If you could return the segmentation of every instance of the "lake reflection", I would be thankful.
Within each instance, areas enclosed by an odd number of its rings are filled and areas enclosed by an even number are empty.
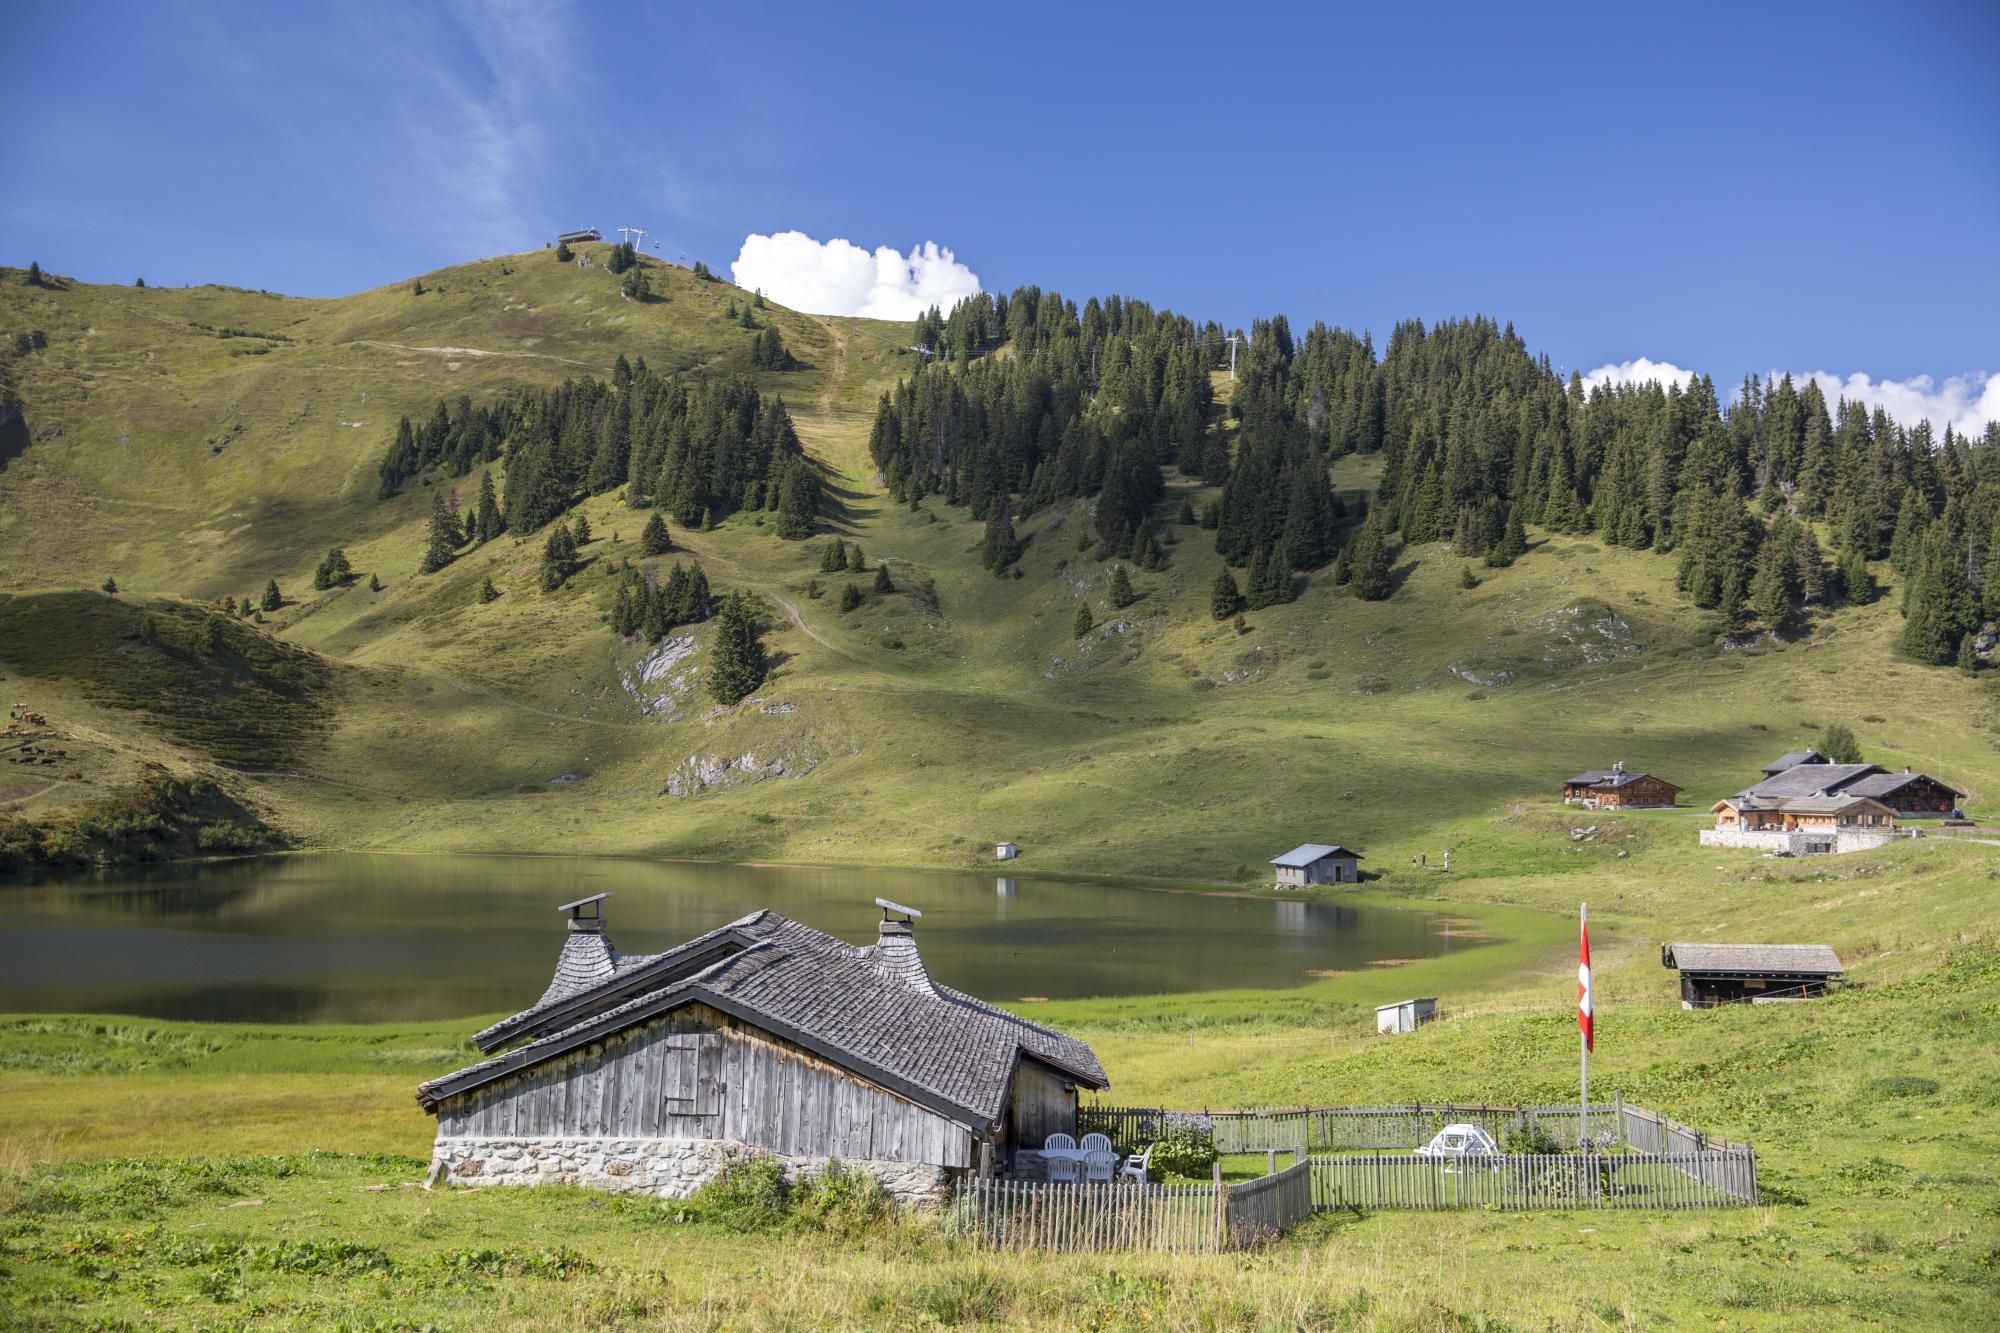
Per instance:
[[[1312,973],[1443,954],[1453,943],[1440,919],[1426,913],[1316,902],[1163,893],[1011,876],[665,863],[593,858],[315,854],[98,875],[0,888],[0,1010],[109,1012],[204,1020],[290,1022],[430,1020],[515,1010],[535,1000],[547,982],[565,930],[556,903],[610,890],[607,918],[613,940],[624,952],[652,953],[765,906],[856,943],[873,939],[880,895],[922,910],[917,940],[934,978],[993,1001],[1302,985]]]

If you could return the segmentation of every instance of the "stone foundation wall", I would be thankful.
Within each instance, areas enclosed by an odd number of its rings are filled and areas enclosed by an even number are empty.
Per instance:
[[[1756,849],[1768,852],[1787,852],[1797,856],[1830,843],[1835,853],[1846,853],[1880,847],[1892,841],[1895,835],[1891,829],[1852,829],[1808,831],[1756,830],[1711,828],[1700,830],[1699,845]]]
[[[828,1158],[784,1156],[760,1151],[739,1141],[717,1140],[551,1137],[494,1139],[439,1136],[434,1146],[433,1167],[440,1181],[470,1186],[564,1184],[667,1197],[686,1197],[717,1176],[728,1164],[766,1156],[778,1161],[791,1181],[826,1170]],[[844,1163],[873,1173],[891,1198],[905,1207],[935,1207],[947,1200],[954,1172],[951,1168],[921,1163],[869,1160]]]

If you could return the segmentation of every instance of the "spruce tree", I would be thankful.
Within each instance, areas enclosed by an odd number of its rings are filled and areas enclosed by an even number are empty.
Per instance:
[[[1095,625],[1088,603],[1079,603],[1072,624],[1072,638],[1081,639],[1090,633]]]
[[[641,548],[643,556],[656,556],[671,551],[672,545],[669,530],[662,513],[656,509],[650,513],[641,535]]]
[[[857,543],[847,547],[846,569],[851,572],[866,572],[867,567],[861,546]]]
[[[1114,566],[1107,594],[1108,601],[1113,608],[1122,609],[1137,600],[1137,594],[1133,587],[1125,565],[1120,564]]]
[[[850,612],[862,604],[862,595],[854,582],[850,581],[844,585],[838,601],[839,609],[842,613]]]
[[[740,594],[733,593],[724,599],[717,617],[707,687],[711,697],[724,706],[734,705],[753,693],[762,684],[767,668],[767,656],[755,619]]]
[[[1180,507],[1177,520],[1181,525],[1194,526],[1198,520],[1190,500],[1184,498]]]
[[[553,592],[561,587],[574,571],[577,551],[574,536],[566,525],[558,523],[553,525],[545,542],[541,564],[540,581],[543,592]]]
[[[1461,566],[1460,584],[1461,588],[1469,590],[1479,587],[1480,581],[1474,574],[1470,566]]]
[[[814,577],[809,580],[806,589],[806,594],[810,600],[818,600],[824,595],[824,591],[818,579]]]
[[[896,590],[886,563],[878,562],[873,587],[873,592],[878,595],[893,594]]]
[[[1875,581],[1869,568],[1866,552],[1858,547],[1848,550],[1843,557],[1840,569],[1840,588],[1843,599],[1851,605],[1864,605],[1873,601],[1876,595]]]
[[[575,515],[572,527],[574,543],[579,548],[588,544],[592,538],[591,528],[586,515],[580,512]]]
[[[31,261],[24,280],[29,285],[40,286],[44,277],[37,261]]]
[[[846,568],[846,555],[844,543],[837,537],[823,549],[819,572],[834,573]]]
[[[433,501],[426,542],[426,549],[420,565],[421,572],[432,574],[451,562],[455,550],[461,543],[455,508],[448,502],[443,487],[433,490]]]
[[[658,586],[648,586],[642,582],[634,598],[637,628],[646,642],[651,643],[664,638],[674,624],[669,590]]]
[[[1225,567],[1219,572],[1213,585],[1211,603],[1212,617],[1218,621],[1225,620],[1236,613],[1241,602],[1241,595],[1238,585],[1229,570]]]
[[[269,580],[260,600],[260,609],[265,612],[275,612],[281,608],[284,600],[275,578]]]
[[[1782,631],[1791,627],[1795,617],[1793,577],[1796,568],[1787,555],[1775,530],[1765,540],[1758,554],[1749,589],[1750,604],[1753,611],[1772,629]]]
[[[1393,592],[1391,576],[1391,557],[1386,536],[1383,530],[1382,510],[1372,507],[1355,541],[1349,565],[1349,584],[1356,595],[1365,600],[1383,600]]]
[[[554,250],[554,256],[558,263],[569,263],[573,258],[573,252],[567,244],[559,241]]]
[[[985,567],[997,576],[1002,575],[1019,558],[1021,545],[1012,523],[1009,503],[1003,495],[994,503],[988,516],[982,543],[982,561]]]
[[[372,592],[379,592],[384,588],[377,574],[371,573],[369,584],[369,590]]]
[[[118,585],[115,577],[107,577],[101,586],[104,592],[111,595],[116,595],[118,591]]]
[[[489,603],[498,599],[501,595],[489,575],[483,579],[478,595],[481,603]]]
[[[1970,675],[1976,674],[1979,668],[1979,658],[1974,634],[1968,633],[1961,637],[1956,658],[1956,666],[1963,674]]]
[[[476,525],[476,536],[481,543],[494,539],[504,531],[505,523],[499,507],[490,471],[482,470],[480,483]]]

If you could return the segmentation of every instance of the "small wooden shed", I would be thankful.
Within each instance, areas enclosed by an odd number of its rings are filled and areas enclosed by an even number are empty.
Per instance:
[[[774,1157],[792,1174],[819,1170],[832,1158],[874,1173],[892,1195],[909,1203],[938,1199],[955,1177],[1058,1132],[1075,1134],[1078,1087],[1107,1088],[1104,1071],[1087,1044],[931,981],[916,948],[913,920],[883,917],[875,943],[860,947],[763,910],[656,955],[621,955],[604,934],[600,896],[570,904],[569,932],[549,988],[535,1005],[475,1035],[480,1050],[503,1053],[420,1086],[418,1101],[438,1119],[432,1176],[470,1184],[569,1183],[672,1196],[687,1195],[737,1160]]]
[[[1435,997],[1420,997],[1376,1007],[1378,1034],[1409,1033],[1437,1016],[1437,1002]]]
[[[1671,943],[1662,946],[1662,965],[1680,972],[1680,999],[1685,1010],[1735,1003],[1755,1003],[1813,998],[1823,994],[1845,974],[1841,961],[1828,945],[1791,945]]]
[[[1304,844],[1270,861],[1276,870],[1275,881],[1278,888],[1294,888],[1314,884],[1358,883],[1358,861],[1363,858],[1359,853],[1339,845],[1321,844]]]

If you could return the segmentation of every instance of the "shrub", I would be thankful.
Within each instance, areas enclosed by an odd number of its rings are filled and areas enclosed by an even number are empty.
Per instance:
[[[864,1169],[850,1168],[833,1159],[822,1172],[806,1177],[790,1192],[791,1223],[800,1228],[850,1237],[878,1226],[891,1216],[894,1206],[876,1177]]]
[[[788,1188],[780,1164],[770,1158],[760,1158],[730,1164],[689,1198],[689,1212],[698,1219],[741,1233],[780,1225],[786,1217]]]
[[[1895,1075],[1872,1080],[1866,1086],[1867,1091],[1878,1096],[1891,1097],[1928,1097],[1936,1094],[1940,1088],[1938,1081],[1925,1077],[1909,1075]]]
[[[1202,1178],[1208,1176],[1219,1155],[1209,1137],[1191,1125],[1176,1125],[1168,1128],[1162,1137],[1155,1142],[1149,1164],[1149,1178],[1160,1181],[1172,1175],[1187,1178]]]
[[[1514,1155],[1553,1154],[1565,1151],[1564,1145],[1558,1143],[1552,1134],[1537,1122],[1517,1120],[1507,1126],[1502,1137],[1501,1146],[1506,1153]]]

